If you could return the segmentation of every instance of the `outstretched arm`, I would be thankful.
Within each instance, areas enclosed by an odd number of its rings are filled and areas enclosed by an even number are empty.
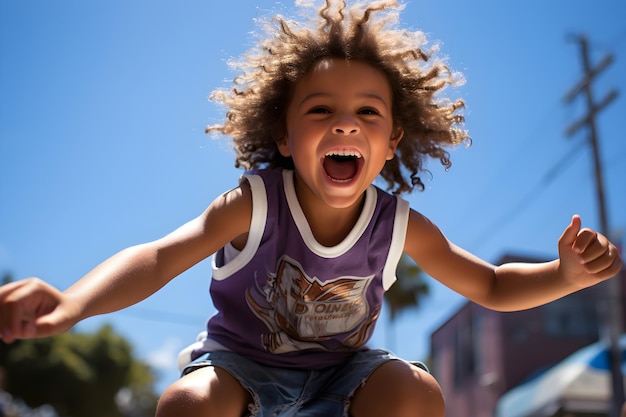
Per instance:
[[[495,266],[478,258],[448,241],[435,225],[419,213],[412,211],[410,217],[405,250],[424,271],[450,288],[471,300],[488,308],[504,311],[515,311],[539,306],[584,288],[594,285],[615,275],[620,271],[622,264],[617,248],[602,235],[589,229],[581,229],[581,219],[575,215],[559,240],[559,258],[553,261],[544,263],[511,263],[500,266]]]
[[[250,192],[248,186],[241,186],[218,197],[200,216],[160,239],[125,249],[104,261],[63,293],[36,278],[16,282],[0,287],[0,338],[9,343],[17,339],[47,336],[65,331],[84,318],[116,311],[137,303],[157,291],[179,274],[212,254],[234,238],[247,232],[250,224],[252,205]]]

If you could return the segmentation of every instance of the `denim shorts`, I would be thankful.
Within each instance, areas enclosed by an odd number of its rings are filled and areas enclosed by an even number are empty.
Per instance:
[[[381,365],[391,360],[402,360],[386,350],[367,350],[355,353],[353,357],[340,365],[320,370],[306,370],[265,366],[229,351],[217,351],[204,354],[186,366],[182,371],[183,376],[205,366],[215,366],[224,369],[237,379],[251,394],[253,401],[249,406],[249,417],[312,417],[347,416],[351,399],[356,390],[364,384],[369,376]],[[420,362],[410,362],[414,365],[428,371],[425,365]]]

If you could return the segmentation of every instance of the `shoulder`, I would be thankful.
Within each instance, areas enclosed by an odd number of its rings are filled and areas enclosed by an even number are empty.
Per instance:
[[[209,211],[231,216],[240,215],[242,210],[245,211],[252,208],[252,194],[250,182],[243,177],[238,186],[223,193],[214,200],[209,207]]]
[[[237,237],[248,232],[252,215],[252,199],[250,189],[246,182],[242,182],[237,187],[225,192],[213,200],[205,210],[200,215],[186,223],[167,235],[159,239],[157,244],[164,253],[172,254],[173,265],[183,265],[178,269],[181,271],[212,254]]]
[[[403,218],[408,216],[410,208],[408,201],[397,195],[393,195],[374,185],[370,185],[370,187],[366,193],[368,193],[374,197],[375,204],[382,210],[388,210],[395,211],[397,215],[401,215]]]
[[[417,262],[417,258],[427,257],[432,253],[439,250],[448,245],[448,241],[435,223],[422,214],[412,209],[409,209],[408,218],[407,231],[405,243],[405,252]]]
[[[253,199],[251,185],[252,184],[242,176],[239,185],[223,193],[214,199],[199,219],[203,225],[203,229],[209,234],[217,234],[226,239],[220,244],[224,244],[240,234],[247,232],[250,225],[250,221],[252,217]]]
[[[268,183],[281,182],[283,181],[283,177],[285,172],[289,172],[291,171],[281,168],[265,168],[261,169],[258,169],[246,171],[241,178],[260,177],[263,181]]]

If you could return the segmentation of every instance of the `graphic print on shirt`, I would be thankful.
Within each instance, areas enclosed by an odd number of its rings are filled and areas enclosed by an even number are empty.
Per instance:
[[[279,260],[276,274],[268,273],[266,283],[263,288],[255,287],[246,291],[246,299],[253,313],[263,321],[269,330],[261,336],[265,349],[272,353],[282,353],[311,348],[326,349],[321,343],[332,336],[346,334],[342,342],[348,348],[357,347],[365,343],[380,312],[380,307],[370,314],[370,308],[366,296],[367,289],[374,276],[362,277],[340,277],[323,283],[316,277],[311,278],[304,273],[300,264],[285,255]]]

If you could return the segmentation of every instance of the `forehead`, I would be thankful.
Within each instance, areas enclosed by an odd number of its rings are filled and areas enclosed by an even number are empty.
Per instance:
[[[379,95],[386,100],[391,100],[391,87],[386,75],[383,71],[372,65],[362,61],[337,58],[324,58],[314,64],[309,70],[296,84],[293,91],[294,96],[307,95],[312,93],[335,94],[347,92]]]

